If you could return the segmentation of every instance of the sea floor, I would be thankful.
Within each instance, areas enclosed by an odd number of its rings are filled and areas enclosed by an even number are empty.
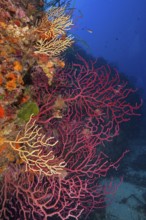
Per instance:
[[[146,220],[146,140],[142,139],[138,139],[138,140],[131,141],[130,146],[131,144],[130,158],[129,156],[126,163],[127,167],[126,171],[124,174],[124,178],[123,182],[119,187],[115,195],[114,199],[110,205],[106,207],[106,214],[105,219],[108,220]],[[114,181],[118,181],[120,180],[116,180]]]

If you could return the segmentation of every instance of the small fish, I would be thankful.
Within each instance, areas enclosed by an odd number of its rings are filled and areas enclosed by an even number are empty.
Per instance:
[[[93,30],[89,29],[87,29],[87,33],[88,31],[91,35],[93,32]]]
[[[82,28],[82,30],[86,30],[88,33],[92,34],[93,32],[93,30],[91,29],[86,28]]]

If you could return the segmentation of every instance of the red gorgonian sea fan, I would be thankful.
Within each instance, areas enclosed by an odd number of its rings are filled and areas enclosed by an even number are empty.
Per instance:
[[[94,62],[89,63],[80,56],[79,57],[80,64],[73,63],[72,67],[57,71],[54,80],[53,85],[48,87],[45,77],[40,70],[34,74],[34,85],[37,101],[40,107],[39,122],[47,126],[51,126],[51,124],[60,124],[60,121],[66,120],[70,122],[81,122],[84,128],[84,131],[94,144],[94,146],[103,143],[106,141],[110,141],[119,134],[120,126],[121,122],[126,122],[130,120],[131,116],[139,114],[137,110],[141,107],[141,102],[132,104],[128,101],[130,96],[134,94],[135,90],[128,87],[128,83],[120,79],[119,73],[108,65],[104,65],[100,67],[96,68]],[[39,80],[41,77],[42,81]]]
[[[33,73],[33,85],[40,111],[35,120],[46,134],[50,134],[57,140],[55,147],[51,148],[55,160],[60,161],[64,161],[66,165],[63,169],[62,175],[57,175],[45,176],[43,172],[37,173],[27,170],[27,172],[23,171],[23,167],[11,167],[4,173],[3,180],[1,184],[1,195],[0,204],[1,208],[0,215],[1,219],[25,219],[29,220],[34,219],[45,220],[50,219],[61,220],[74,219],[78,220],[81,217],[87,219],[90,213],[95,209],[105,207],[108,203],[107,195],[115,194],[117,186],[113,184],[105,185],[100,182],[106,176],[108,171],[112,169],[118,170],[120,161],[128,151],[127,149],[116,161],[112,161],[108,156],[102,146],[106,141],[110,141],[119,134],[120,124],[129,120],[132,115],[138,115],[137,111],[142,103],[133,105],[126,101],[128,97],[136,91],[127,87],[127,83],[121,81],[119,75],[116,70],[112,71],[108,65],[99,68],[95,68],[94,63],[88,64],[83,58],[79,57],[83,64],[73,64],[71,68],[57,71],[51,86],[48,85],[42,70],[36,68]],[[43,149],[40,156],[43,157]],[[31,153],[29,157],[31,162]]]

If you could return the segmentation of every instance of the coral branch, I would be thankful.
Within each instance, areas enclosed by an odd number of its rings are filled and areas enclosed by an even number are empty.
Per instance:
[[[45,54],[52,57],[54,56],[58,56],[61,52],[65,51],[66,49],[72,45],[73,41],[73,36],[72,38],[69,34],[69,36],[64,39],[66,40],[63,40],[59,38],[56,38],[58,37],[51,39],[53,40],[47,41],[46,39],[44,40],[42,39],[38,40],[35,46],[36,49],[35,54]]]
[[[36,41],[35,48],[35,54],[45,54],[52,57],[60,55],[60,53],[64,51],[73,44],[73,38],[71,35],[67,35],[66,31],[70,30],[71,26],[72,26],[72,22],[69,15],[65,14],[65,7],[52,7],[43,17],[40,24],[38,26],[34,31],[38,36],[38,40]]]
[[[42,133],[41,128],[36,125],[36,121],[31,119],[33,118],[31,116],[30,119],[25,126],[23,134],[22,131],[17,135],[16,140],[12,141],[4,141],[8,143],[9,143],[12,148],[16,151],[18,151],[20,157],[26,164],[26,171],[29,170],[36,172],[43,173],[43,174],[48,176],[55,175],[59,175],[64,169],[66,165],[66,163],[62,160],[58,160],[60,159],[56,158],[53,152],[52,147],[56,146],[56,145],[58,141],[51,141],[55,138],[53,137],[46,137],[46,135]]]

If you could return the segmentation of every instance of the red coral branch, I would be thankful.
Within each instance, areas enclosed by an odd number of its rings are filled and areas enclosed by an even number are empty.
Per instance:
[[[5,219],[12,219],[6,216],[11,216],[15,219],[22,219],[33,220],[62,219],[60,220],[74,219],[78,220],[81,215],[85,220],[94,209],[105,207],[110,201],[107,195],[112,195],[116,192],[118,185],[114,185],[112,181],[108,186],[101,183],[103,177],[106,177],[109,170],[112,169],[118,170],[119,164],[121,160],[129,150],[126,150],[116,161],[112,161],[107,154],[103,151],[102,144],[106,141],[111,141],[115,136],[119,134],[120,124],[129,120],[131,116],[138,115],[137,111],[142,103],[133,105],[128,100],[129,96],[135,92],[133,89],[128,88],[127,83],[121,81],[119,75],[116,70],[112,70],[108,65],[96,68],[94,63],[88,64],[83,58],[79,57],[83,64],[73,64],[70,69],[62,70],[58,71],[51,86],[48,85],[40,70],[35,69],[33,73],[33,82],[38,104],[40,108],[40,112],[36,119],[38,124],[43,127],[44,131],[53,135],[58,141],[53,149],[53,153],[58,160],[65,161],[66,165],[62,171],[62,175],[54,175],[49,177],[28,172],[23,172],[19,169],[6,172],[4,176],[4,182],[1,188],[1,193],[0,204],[2,208],[0,212],[0,218]]]

